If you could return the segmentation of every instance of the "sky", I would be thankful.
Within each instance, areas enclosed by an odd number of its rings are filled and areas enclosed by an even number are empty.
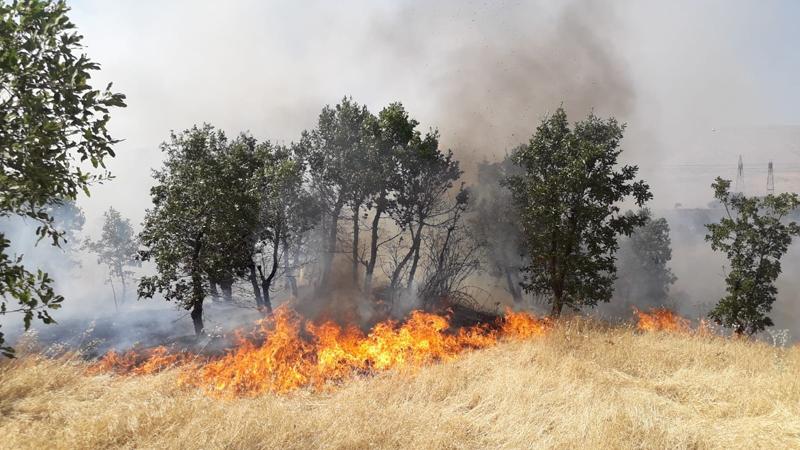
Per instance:
[[[612,115],[629,124],[623,144],[625,161],[637,165],[654,190],[656,208],[705,206],[711,199],[710,184],[715,176],[734,177],[738,154],[744,157],[748,190],[756,194],[765,188],[767,160],[775,160],[777,190],[800,190],[800,56],[796,43],[800,41],[800,3],[791,1],[569,1],[565,2],[465,1],[407,2],[373,1],[129,1],[73,0],[71,17],[85,37],[86,53],[103,67],[94,77],[98,87],[113,80],[115,89],[127,95],[128,108],[112,111],[111,132],[122,141],[109,167],[117,179],[93,189],[92,197],[79,202],[86,212],[88,233],[99,230],[102,212],[112,205],[139,224],[150,202],[151,170],[161,164],[160,144],[176,132],[207,121],[232,135],[247,130],[258,138],[288,143],[313,126],[320,109],[349,95],[375,112],[392,101],[401,101],[425,128],[439,128],[443,143],[455,151],[468,173],[477,161],[496,159],[527,139],[544,116],[562,104],[573,121],[593,112],[604,117]]]

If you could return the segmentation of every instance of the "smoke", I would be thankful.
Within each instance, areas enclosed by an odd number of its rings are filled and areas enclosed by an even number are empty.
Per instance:
[[[103,66],[93,81],[99,86],[111,81],[128,96],[129,108],[112,112],[111,131],[122,141],[108,167],[118,178],[93,189],[92,197],[78,200],[87,215],[83,236],[99,236],[102,212],[112,205],[138,224],[150,202],[151,170],[162,163],[158,145],[174,131],[207,121],[231,134],[247,129],[259,138],[288,143],[314,124],[321,107],[349,94],[375,112],[390,102],[401,100],[423,126],[440,129],[443,144],[453,148],[472,182],[476,177],[475,162],[499,160],[509,149],[527,141],[542,117],[563,103],[572,121],[592,112],[627,122],[623,159],[641,166],[641,175],[653,186],[655,215],[667,216],[673,229],[673,270],[679,279],[672,290],[692,296],[685,304],[714,302],[724,288],[720,259],[702,241],[702,230],[685,239],[679,233],[685,219],[670,215],[674,204],[703,208],[713,197],[709,185],[716,175],[734,178],[736,157],[744,155],[750,191],[760,193],[764,183],[759,181],[767,159],[776,161],[777,190],[798,190],[798,133],[800,94],[791,75],[800,67],[799,53],[786,50],[796,39],[790,3],[766,9],[752,2],[656,2],[543,1],[341,2],[239,1],[111,2],[88,0],[74,3],[72,16],[85,40],[87,54]],[[113,314],[113,302],[102,271],[88,255],[79,268],[54,268],[55,275],[68,298],[58,315]],[[781,305],[791,305],[798,292],[786,275],[780,279]],[[135,305],[168,310],[177,319],[183,312],[156,300]],[[783,275],[795,271],[797,259],[789,253]]]
[[[543,2],[495,2],[491,4],[471,2],[440,2],[433,6],[426,4],[406,4],[376,22],[375,29],[379,45],[385,47],[387,57],[381,61],[387,71],[420,70],[425,80],[421,87],[430,93],[429,121],[441,129],[445,142],[454,148],[467,171],[474,172],[474,163],[486,159],[498,159],[506,150],[527,140],[542,117],[562,104],[576,119],[591,112],[629,117],[634,109],[635,89],[618,51],[609,41],[612,34],[620,25],[614,5],[586,2],[571,2],[557,9]]]

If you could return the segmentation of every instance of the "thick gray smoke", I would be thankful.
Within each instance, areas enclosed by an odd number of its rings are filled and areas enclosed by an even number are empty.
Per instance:
[[[421,70],[428,82],[420,87],[430,91],[432,124],[439,127],[447,144],[456,150],[466,170],[474,172],[474,163],[486,158],[497,159],[512,147],[526,141],[545,114],[562,104],[575,120],[593,111],[602,115],[614,114],[624,119],[631,117],[635,104],[635,87],[618,48],[612,44],[611,38],[621,25],[614,5],[586,2],[569,2],[562,8],[553,9],[542,3],[497,2],[492,4],[454,1],[435,4],[410,4],[378,20],[375,26],[378,43],[388,49],[385,63],[395,70]]]

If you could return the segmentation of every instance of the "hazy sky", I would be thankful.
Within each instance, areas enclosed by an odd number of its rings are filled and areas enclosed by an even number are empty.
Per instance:
[[[712,197],[708,186],[716,174],[733,177],[737,155],[744,154],[753,191],[763,184],[766,160],[775,159],[779,188],[800,190],[792,171],[800,171],[800,133],[796,127],[800,122],[800,27],[800,1],[560,2],[440,2],[341,1],[337,2],[257,1],[124,1],[74,0],[72,16],[84,36],[89,56],[103,65],[96,84],[114,81],[116,89],[128,95],[128,108],[112,113],[111,131],[120,139],[117,158],[108,164],[118,179],[94,189],[92,198],[81,202],[86,210],[88,232],[99,228],[99,215],[111,204],[138,223],[149,204],[150,169],[160,165],[159,145],[170,133],[206,121],[232,134],[247,129],[259,138],[288,142],[314,123],[321,107],[349,94],[376,112],[390,101],[401,100],[425,127],[439,127],[446,145],[453,148],[468,166],[482,158],[494,158],[528,138],[542,116],[563,103],[574,120],[593,110],[600,115],[612,114],[629,123],[625,147],[627,160],[640,164],[656,195],[655,206],[704,205]]]

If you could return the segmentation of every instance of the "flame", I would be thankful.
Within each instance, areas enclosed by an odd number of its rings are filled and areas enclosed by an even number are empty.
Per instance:
[[[155,373],[163,370],[183,363],[189,360],[191,356],[185,352],[177,353],[170,353],[166,347],[162,346],[158,346],[141,352],[131,351],[121,354],[113,350],[107,353],[97,362],[88,368],[90,373],[94,373],[111,372],[119,374],[126,374],[143,375]]]
[[[132,352],[121,354],[109,352],[90,369],[93,373],[110,371],[119,374],[148,374],[174,366],[181,366],[180,382],[184,384],[198,387],[215,396],[251,396],[267,393],[284,393],[303,388],[322,390],[339,384],[356,376],[391,370],[412,370],[435,362],[451,360],[464,351],[489,347],[504,339],[517,340],[543,335],[550,326],[549,322],[529,314],[509,311],[497,326],[479,325],[452,331],[448,317],[415,310],[402,324],[389,320],[376,324],[367,334],[354,326],[342,326],[330,321],[317,324],[305,321],[290,308],[279,307],[272,316],[259,322],[255,331],[247,334],[236,332],[237,345],[224,356],[202,360],[184,353],[171,355],[165,347],[158,347],[143,354]]]
[[[648,313],[639,310],[634,307],[634,312],[637,318],[637,329],[643,331],[658,331],[681,332],[688,332],[690,329],[688,320],[681,317],[670,310],[665,308],[654,308]]]

